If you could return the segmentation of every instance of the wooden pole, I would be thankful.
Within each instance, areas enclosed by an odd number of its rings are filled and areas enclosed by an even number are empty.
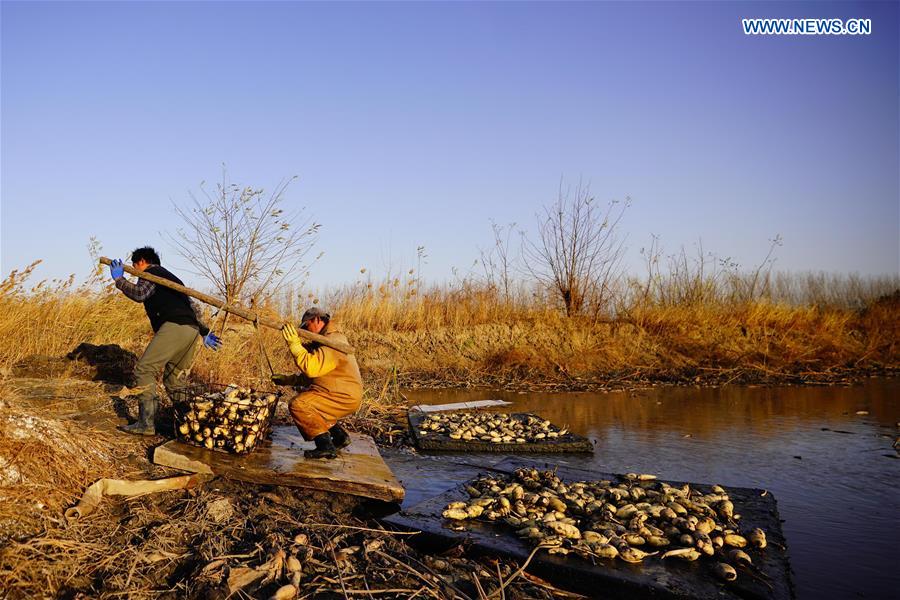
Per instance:
[[[280,330],[285,323],[268,319],[242,307],[226,303],[220,299],[176,283],[164,278],[148,273],[139,271],[127,265],[123,265],[125,272],[182,293],[220,309],[261,325]],[[351,354],[355,351],[351,345],[332,340],[325,336],[317,334],[298,328],[297,332],[299,336],[309,341],[315,342],[346,354]],[[112,261],[106,257],[99,257],[99,263],[106,265],[110,265]]]

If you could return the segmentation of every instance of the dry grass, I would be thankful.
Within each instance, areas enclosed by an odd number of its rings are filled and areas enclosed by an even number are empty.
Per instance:
[[[472,560],[459,551],[444,557],[425,556],[404,543],[408,534],[389,532],[375,522],[353,518],[349,513],[357,504],[352,499],[317,492],[256,488],[217,482],[193,492],[174,492],[113,504],[65,530],[8,545],[0,554],[0,572],[8,586],[3,590],[13,598],[56,597],[127,598],[268,598],[282,586],[294,581],[307,599],[348,597],[407,598],[417,595],[423,598],[469,600],[579,597],[522,576],[515,563],[488,559]],[[298,561],[300,572],[290,572],[286,560]],[[238,588],[240,577],[251,583]]]
[[[145,316],[142,306],[125,300],[111,284],[100,287],[96,278],[75,286],[74,277],[64,281],[43,281],[29,286],[30,276],[37,262],[19,272],[14,270],[0,285],[0,364],[7,366],[29,355],[63,356],[81,342],[96,343],[118,343],[129,349],[141,346],[142,336],[149,340]]]
[[[684,380],[698,377],[741,381],[824,376],[840,371],[897,368],[900,364],[897,342],[900,301],[876,299],[900,287],[898,278],[766,275],[757,281],[682,271],[644,282],[634,281],[620,293],[615,315],[588,315],[566,319],[549,298],[520,287],[508,296],[471,280],[425,290],[412,275],[376,283],[361,281],[328,295],[322,302],[340,318],[354,345],[365,374],[381,380],[394,372],[405,383],[425,378],[462,382],[499,383],[519,380],[569,382],[574,386],[624,377]],[[77,286],[71,280],[27,287],[31,268],[11,275],[0,286],[0,366],[8,367],[29,354],[63,355],[81,342],[116,344],[139,354],[152,336],[141,306],[125,298],[101,277]],[[278,332],[264,328],[260,331],[232,316],[224,331],[225,346],[219,353],[200,351],[193,372],[210,381],[265,382],[269,370],[259,350],[262,342],[275,371],[291,371],[291,362]],[[263,303],[261,310],[279,314],[284,298]]]
[[[71,506],[89,484],[102,477],[114,477],[123,473],[123,460],[134,448],[133,441],[73,421],[52,418],[49,403],[39,400],[40,410],[36,410],[20,400],[16,389],[5,382],[0,385],[0,546],[12,539],[34,534],[58,526],[63,509]]]

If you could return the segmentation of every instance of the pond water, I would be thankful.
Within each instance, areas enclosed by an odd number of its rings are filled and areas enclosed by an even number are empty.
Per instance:
[[[553,461],[575,467],[610,472],[648,472],[667,479],[766,489],[775,495],[783,523],[798,598],[886,598],[900,595],[900,456],[891,446],[900,432],[900,379],[873,379],[848,387],[660,387],[636,391],[601,393],[513,393],[484,390],[410,390],[405,393],[412,404],[437,404],[499,398],[514,404],[491,410],[536,413],[595,441],[594,455],[551,455]],[[453,485],[452,477],[441,478],[439,459],[426,487],[437,493]],[[410,500],[422,497],[425,490],[410,490]],[[525,455],[538,459],[548,455]]]

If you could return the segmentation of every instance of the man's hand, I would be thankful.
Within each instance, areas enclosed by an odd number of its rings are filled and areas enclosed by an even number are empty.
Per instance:
[[[281,330],[282,334],[288,345],[290,351],[295,358],[305,351],[301,339],[293,325],[289,323],[286,323]]]
[[[120,259],[113,259],[110,264],[110,274],[113,280],[116,280],[124,276],[124,270],[123,261]]]
[[[292,374],[273,374],[271,377],[271,381],[276,385],[281,386],[292,387],[298,389],[305,388],[311,385],[312,381],[311,379],[302,373],[294,373]]]
[[[203,339],[204,346],[214,351],[218,351],[218,350],[222,345],[221,339],[213,333],[209,332]]]
[[[271,380],[275,385],[284,386],[289,386],[294,384],[294,380],[295,376],[291,374],[282,374],[278,373],[271,376]]]

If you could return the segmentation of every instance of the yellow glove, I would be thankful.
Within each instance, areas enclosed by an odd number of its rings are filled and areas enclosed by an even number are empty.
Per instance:
[[[282,334],[288,345],[290,351],[295,358],[307,352],[302,343],[302,339],[298,334],[296,330],[292,324],[286,323],[281,330]]]

